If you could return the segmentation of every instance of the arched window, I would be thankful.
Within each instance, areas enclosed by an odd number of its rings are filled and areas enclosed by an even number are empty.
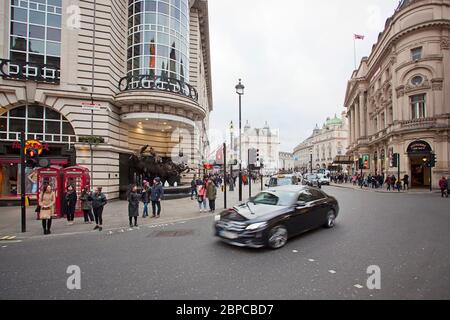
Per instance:
[[[68,120],[58,112],[50,108],[37,105],[29,105],[28,107],[22,106],[12,109],[0,115],[0,139],[8,141],[18,141],[20,138],[20,132],[24,129],[27,139],[34,139],[49,143],[66,143],[71,144],[76,142],[76,136],[72,126]]]

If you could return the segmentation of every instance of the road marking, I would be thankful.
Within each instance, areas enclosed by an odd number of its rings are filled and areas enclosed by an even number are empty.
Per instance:
[[[2,248],[7,248],[6,244],[5,246],[2,246]]]
[[[365,288],[364,287],[358,284],[356,284],[353,286],[359,289]]]
[[[293,253],[298,253],[298,250],[292,250]]]
[[[332,274],[336,274],[336,271],[334,270],[329,270],[328,272]]]
[[[12,240],[16,239],[16,236],[2,236],[4,237],[0,238],[0,240]]]
[[[315,262],[315,260],[313,259],[308,259],[309,262]]]

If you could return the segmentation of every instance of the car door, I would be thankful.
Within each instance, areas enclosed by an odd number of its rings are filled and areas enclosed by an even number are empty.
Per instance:
[[[309,189],[305,189],[300,192],[298,197],[298,201],[290,223],[291,234],[298,234],[310,229],[311,224],[314,217],[314,211],[315,209],[312,195]]]
[[[323,224],[326,220],[326,216],[328,212],[328,207],[329,207],[328,203],[327,198],[321,191],[315,189],[311,189],[310,191],[312,199],[312,205],[314,208],[313,213],[310,217],[310,228],[314,228],[319,226]]]

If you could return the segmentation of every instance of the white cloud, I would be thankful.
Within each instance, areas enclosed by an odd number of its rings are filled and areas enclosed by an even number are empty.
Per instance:
[[[247,89],[243,98],[242,122],[248,119],[252,126],[262,126],[267,119],[273,128],[280,128],[282,150],[291,151],[294,146],[310,135],[316,123],[320,125],[329,117],[342,112],[346,85],[354,67],[353,40],[353,33],[366,34],[366,40],[357,42],[358,61],[364,55],[369,55],[371,48],[386,20],[393,12],[398,3],[391,0],[375,0],[368,2],[356,0],[337,1],[333,0],[311,1],[298,0],[209,0],[209,9],[214,108],[211,118],[210,126],[217,130],[226,131],[231,120],[238,126],[238,100],[234,87],[240,77]]]

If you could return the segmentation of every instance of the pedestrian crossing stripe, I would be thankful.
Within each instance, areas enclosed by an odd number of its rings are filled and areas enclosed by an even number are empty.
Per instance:
[[[12,240],[16,239],[16,236],[5,236],[1,238],[0,239],[1,240]]]

